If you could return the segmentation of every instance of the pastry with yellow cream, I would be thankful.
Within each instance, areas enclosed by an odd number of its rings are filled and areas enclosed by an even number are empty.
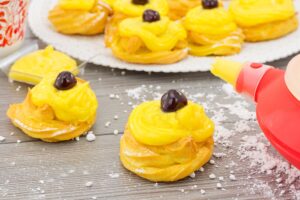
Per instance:
[[[195,7],[200,5],[201,1],[202,0],[168,0],[169,8],[169,15],[170,19],[175,20],[176,20],[180,19],[186,15],[189,10]]]
[[[286,35],[296,30],[298,26],[297,16],[294,5],[293,0],[232,0],[230,4],[229,11],[233,16],[237,24],[242,28],[246,38],[246,41],[253,42],[269,40],[275,39]]]
[[[120,159],[125,168],[143,178],[156,182],[171,182],[183,179],[202,167],[212,156],[214,144],[213,138],[214,124],[206,115],[202,106],[190,101],[181,93],[175,90],[171,90],[162,96],[161,101],[152,101],[143,103],[135,108],[130,115],[124,134],[121,139],[120,144]]]
[[[12,66],[9,73],[9,79],[16,81],[23,82],[34,85],[38,84],[42,79],[44,77],[52,73],[58,73],[62,71],[71,71],[75,74],[78,73],[76,61],[68,56],[58,51],[54,50],[52,46],[49,46],[44,49],[28,54],[16,61]]]
[[[166,16],[169,12],[169,8],[167,0],[107,0],[105,1],[110,1],[114,10],[114,15],[109,21],[105,29],[105,43],[108,48],[112,43],[115,38],[115,33],[118,32],[118,24],[123,20],[127,18],[139,17],[142,16],[145,10],[150,9],[158,11],[162,16]]]
[[[40,83],[30,90],[29,90],[26,98],[22,103],[10,105],[7,114],[15,126],[19,128],[25,133],[30,136],[48,142],[58,142],[72,139],[86,133],[94,124],[96,117],[96,113],[98,105],[96,96],[90,87],[88,82],[75,77],[71,72],[65,71],[58,74],[52,74],[44,78]]]
[[[59,3],[49,12],[48,19],[53,25],[56,31],[65,34],[93,35],[103,33],[108,17],[112,14],[112,10],[110,6],[101,0],[59,0]]]
[[[219,56],[227,55],[231,55],[240,52],[243,44],[244,36],[241,30],[238,28],[230,14],[229,14],[218,0],[203,0],[202,5],[195,8],[189,11],[183,21],[183,23],[188,33],[189,49],[189,53],[192,55],[198,56],[221,55]]]
[[[143,15],[143,17],[129,18],[124,20],[119,24],[118,29],[117,36],[111,46],[114,56],[126,62],[144,64],[168,64],[177,62],[183,59],[188,55],[186,37],[187,37],[185,29],[179,21],[175,22],[164,16],[161,17],[159,13],[153,10],[146,10]]]

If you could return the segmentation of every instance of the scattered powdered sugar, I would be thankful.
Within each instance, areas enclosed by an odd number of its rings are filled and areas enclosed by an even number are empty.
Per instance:
[[[225,84],[223,84],[222,87],[223,91],[229,96],[231,96],[236,93],[233,87],[231,87],[233,86],[227,83]]]
[[[236,133],[232,131],[224,127],[224,126],[223,122],[227,120],[228,118],[229,117],[225,116],[225,112],[222,108],[217,111],[212,111],[214,114],[212,118],[215,124],[215,130],[214,139],[216,143],[221,144],[225,146],[229,146],[233,143],[230,140],[230,138]]]
[[[86,136],[86,140],[90,142],[95,141],[96,140],[96,136],[94,135],[92,131],[89,131],[87,135]]]
[[[136,87],[138,88],[130,89],[126,90],[127,95],[133,99],[138,100],[140,100],[142,98],[146,98],[146,95],[144,94],[147,90],[147,88],[145,87]]]
[[[211,118],[215,123],[220,124],[228,119],[228,118],[225,114],[225,113],[224,109],[220,109],[217,111],[213,111],[214,113],[213,117]]]
[[[196,174],[194,172],[188,176],[192,177],[190,178],[195,178],[196,176]]]
[[[206,192],[205,190],[201,189],[200,192],[203,196]]]
[[[296,199],[299,200],[300,198],[300,189],[295,187],[295,185],[291,185],[290,187],[290,191],[294,194]]]
[[[216,94],[209,94],[205,97],[208,99],[211,101],[212,101],[216,98]]]
[[[113,131],[114,135],[118,135],[119,131],[117,129]]]
[[[115,94],[110,94],[109,97],[110,99],[114,99],[115,98]]]
[[[268,184],[263,181],[259,180],[254,180],[253,183],[249,189],[250,190],[250,194],[255,195],[255,194],[259,194],[263,195],[264,198],[272,199],[276,198],[275,197],[274,193],[272,189]]]
[[[223,187],[221,183],[217,183],[217,188],[220,189]]]
[[[154,100],[158,100],[161,99],[161,98],[163,94],[158,92],[154,92],[152,95]]]
[[[230,138],[235,135],[235,132],[224,127],[219,124],[216,123],[214,138],[215,142],[219,144],[221,144],[226,147],[231,146],[232,144],[232,140],[231,142]]]
[[[110,173],[109,176],[111,178],[119,178],[120,174],[119,176],[119,173]]]
[[[6,141],[5,140],[6,138],[2,136],[0,136],[0,142]]]
[[[152,99],[156,100],[161,98],[162,94],[163,93],[159,92],[161,90],[161,86],[158,86],[154,87],[153,85],[145,86],[147,85],[143,85],[132,89],[127,89],[126,92],[128,96],[129,97],[135,100],[144,101],[146,101],[147,97],[149,97],[149,95]]]
[[[214,152],[213,155],[215,158],[221,158],[227,155],[225,154],[227,153],[221,152]]]
[[[21,90],[22,87],[20,86],[19,85],[16,89],[17,92]]]
[[[217,107],[218,106],[222,108],[226,108],[228,109],[230,114],[236,115],[240,118],[246,120],[254,120],[256,119],[256,115],[255,112],[249,111],[249,109],[247,109],[251,106],[245,101],[236,101],[232,104],[223,104],[217,103]]]
[[[189,100],[194,101],[199,101],[199,99],[202,99],[205,95],[205,93],[198,93],[190,95],[187,96]]]
[[[109,121],[105,123],[105,127],[109,127],[111,124],[111,122]]]
[[[210,174],[209,177],[211,179],[215,179],[216,177],[216,175],[214,174]]]
[[[234,174],[230,174],[229,177],[230,180],[232,181],[236,181],[237,180]]]
[[[85,186],[88,187],[92,187],[93,186],[93,182],[89,181],[85,183]]]
[[[271,174],[276,177],[277,177],[276,182],[277,186],[282,186],[282,183],[285,183],[286,186],[292,186],[290,185],[297,181],[299,184],[300,175],[300,171],[292,166],[279,155],[273,148],[269,143],[262,133],[256,135],[248,136],[244,136],[240,145],[237,153],[241,160],[246,160],[250,163],[250,167],[256,170],[256,172],[261,173]],[[297,190],[300,190],[300,185],[297,183]]]
[[[250,126],[249,125],[249,121],[245,120],[242,120],[235,122],[234,126],[234,130],[239,133],[242,133],[247,132],[252,130]]]

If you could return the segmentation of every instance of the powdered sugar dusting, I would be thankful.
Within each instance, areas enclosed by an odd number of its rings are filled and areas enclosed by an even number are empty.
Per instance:
[[[222,87],[223,91],[229,96],[231,96],[236,93],[234,90],[234,89],[230,84],[226,83],[227,84],[223,84]]]
[[[120,174],[118,173],[110,173],[109,176],[111,178],[119,178]]]
[[[285,177],[284,183],[291,184],[297,180],[300,176],[300,171],[294,167],[284,160],[282,158],[277,152],[273,151],[273,148],[268,143],[262,133],[257,135],[249,136],[245,136],[242,138],[242,142],[239,148],[238,154],[241,160],[246,160],[250,161],[250,166],[259,169],[258,173],[270,173],[270,170],[279,177]],[[278,180],[279,184],[282,182]]]
[[[151,95],[153,99],[160,99],[162,94],[158,91],[162,88],[159,86],[155,86],[157,87],[153,88],[153,85],[145,86],[147,85],[143,85],[132,89],[127,89],[126,92],[128,96],[129,97],[135,100],[145,101],[149,95]]]
[[[136,87],[138,88],[130,89],[126,90],[128,96],[132,98],[133,99],[139,100],[139,99],[147,97],[142,93],[147,91],[146,88],[147,87]]]
[[[255,112],[249,111],[249,109],[248,109],[250,105],[246,101],[238,100],[240,101],[236,101],[232,104],[223,104],[217,103],[217,107],[218,106],[222,108],[226,108],[228,109],[230,114],[236,115],[240,118],[246,120],[255,120],[255,116],[256,116]]]

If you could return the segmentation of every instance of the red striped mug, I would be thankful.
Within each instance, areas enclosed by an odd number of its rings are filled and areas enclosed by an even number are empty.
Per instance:
[[[28,0],[0,0],[0,57],[3,57],[11,53],[17,49],[22,43],[24,39],[26,26],[25,24],[26,16],[27,16]]]

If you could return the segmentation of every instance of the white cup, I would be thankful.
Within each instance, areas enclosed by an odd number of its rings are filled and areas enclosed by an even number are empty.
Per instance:
[[[26,28],[26,21],[28,5],[29,1],[27,0],[0,0],[0,58],[2,58],[17,50],[22,44],[24,40]]]

